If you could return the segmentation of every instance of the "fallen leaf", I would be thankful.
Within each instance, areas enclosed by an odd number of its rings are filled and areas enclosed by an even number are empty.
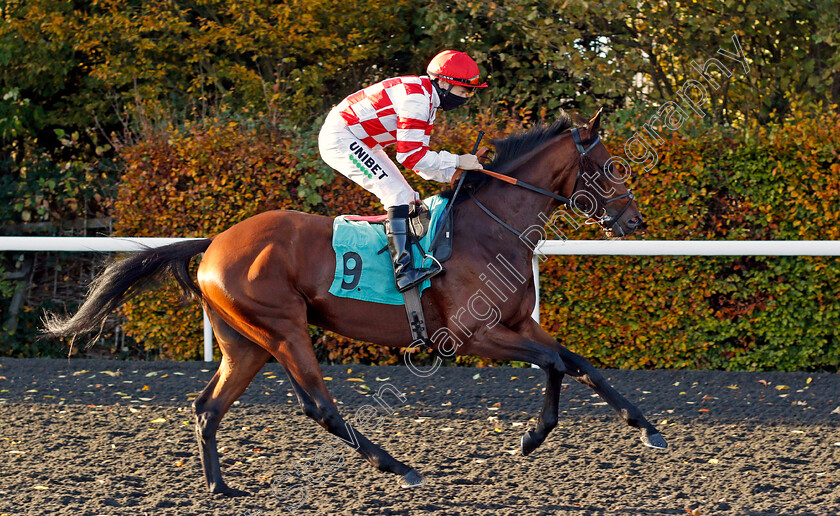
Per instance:
[[[806,380],[806,384],[810,384],[812,381],[812,377],[810,377]]]
[[[101,373],[108,375],[112,377],[115,377],[119,375],[119,372],[115,372],[108,370],[103,370],[105,371],[101,371]]]
[[[510,380],[514,380],[518,378],[517,376],[511,376]]]
[[[146,391],[150,390],[149,386],[148,385],[144,385],[141,389],[142,391]]]
[[[475,380],[476,380],[480,378],[480,374],[476,373],[477,374],[473,375],[472,379]]]
[[[352,373],[352,369],[350,368],[349,369],[348,367],[347,374],[351,374]]]
[[[711,410],[707,409],[699,409],[699,412],[708,412]]]
[[[159,372],[153,371],[151,372],[150,372],[145,375],[146,377],[150,377],[157,376]]]
[[[324,379],[323,380],[327,381],[331,381],[334,379],[331,377],[326,376],[322,378]]]
[[[375,379],[377,380],[375,381],[386,381],[390,379],[390,377],[382,378],[381,378],[377,376]]]
[[[758,380],[757,383],[761,383],[765,386],[769,386],[770,384],[770,382],[768,382],[765,380]]]
[[[719,462],[719,460],[715,458],[713,458],[708,460],[708,463],[713,464],[718,464]]]
[[[777,390],[785,390],[789,389],[789,387],[785,385],[778,385],[774,388]]]
[[[38,485],[34,486],[33,485],[33,489],[38,490],[46,490],[50,489],[46,486]]]
[[[152,423],[161,423],[166,422],[166,419],[164,418],[158,418],[153,420],[149,421]]]
[[[739,389],[739,387],[740,386],[732,384],[734,385],[730,385],[726,388],[733,389]]]
[[[347,381],[354,382],[361,382],[365,381],[363,379],[355,378],[349,378],[345,380]]]
[[[829,413],[834,414],[840,414],[840,406],[837,407]]]

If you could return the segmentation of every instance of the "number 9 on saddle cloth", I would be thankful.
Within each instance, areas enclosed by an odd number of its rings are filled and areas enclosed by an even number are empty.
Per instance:
[[[335,296],[394,305],[404,305],[404,297],[397,290],[393,280],[393,263],[387,251],[387,243],[383,223],[388,219],[386,215],[368,217],[351,215],[342,215],[334,219],[332,245],[336,255],[336,266],[333,281],[328,291]],[[437,195],[422,200],[422,205],[412,204],[410,212],[410,224],[414,239],[414,244],[421,252],[413,253],[416,267],[432,266],[435,260],[440,263],[450,258],[452,251],[452,209],[442,218],[449,200]],[[430,285],[430,279],[419,285],[420,293]]]

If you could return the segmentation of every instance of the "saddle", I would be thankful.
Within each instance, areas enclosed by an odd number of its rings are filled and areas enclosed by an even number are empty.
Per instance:
[[[450,258],[452,253],[452,228],[453,224],[452,211],[448,211],[445,217],[438,222],[437,235],[428,252],[420,246],[420,241],[429,231],[431,220],[431,215],[428,207],[421,201],[415,201],[409,205],[409,226],[413,237],[412,242],[424,255],[431,254],[437,261],[442,263]],[[373,216],[345,215],[345,220],[383,225],[387,219],[387,214]],[[387,251],[387,245],[376,253],[381,254]]]

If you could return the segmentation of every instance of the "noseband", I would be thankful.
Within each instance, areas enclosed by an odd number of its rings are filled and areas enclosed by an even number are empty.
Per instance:
[[[596,219],[592,218],[585,223],[589,224],[598,223],[603,228],[609,228],[613,229],[617,226],[623,237],[625,234],[618,221],[627,209],[634,196],[628,189],[627,193],[608,199],[599,194],[601,198],[601,206],[604,211],[603,215]],[[509,183],[555,199],[570,209],[574,207],[578,208],[585,213],[585,206],[579,202],[547,190],[505,175],[485,170],[477,170],[477,171]],[[573,128],[571,132],[577,149],[579,153],[579,166],[572,194],[572,198],[576,192],[583,165],[587,160],[598,164],[588,156],[589,151],[600,142],[600,136],[596,135],[593,141],[585,148],[579,133],[579,128]],[[468,194],[480,209],[498,223],[522,239],[524,234],[503,221],[476,198],[472,190],[468,190]],[[626,197],[630,199],[615,217],[610,217],[606,211],[606,206],[610,203]],[[453,198],[452,203],[457,195],[466,174],[463,174],[460,179]],[[597,209],[597,205],[593,207],[593,211]]]

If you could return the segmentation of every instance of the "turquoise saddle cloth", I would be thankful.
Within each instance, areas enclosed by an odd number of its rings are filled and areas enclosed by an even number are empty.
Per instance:
[[[336,266],[332,283],[329,292],[335,296],[391,305],[404,305],[403,295],[397,291],[394,280],[393,264],[388,251],[376,254],[388,244],[383,225],[359,221],[349,221],[342,215],[334,219],[332,245],[336,255]],[[436,195],[423,200],[430,212],[431,217],[428,233],[419,241],[422,248],[427,251],[437,232],[439,222],[449,200]],[[424,259],[415,245],[412,250],[415,266],[433,266],[433,261],[429,258]],[[430,286],[430,280],[426,280],[419,286],[420,293]]]

